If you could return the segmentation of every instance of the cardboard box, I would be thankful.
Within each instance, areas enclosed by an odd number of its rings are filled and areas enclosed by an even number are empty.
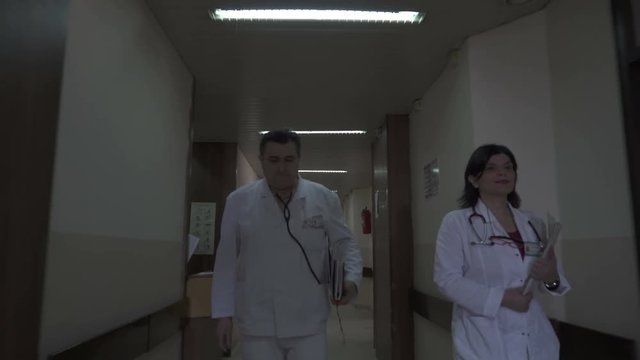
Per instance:
[[[189,303],[188,318],[211,317],[211,298],[212,276],[212,272],[205,272],[188,276],[186,287],[186,296]]]
[[[203,359],[212,360],[225,358],[219,348],[217,339],[216,330],[217,319],[211,319],[211,302],[212,272],[204,272],[188,276],[186,287],[187,318],[187,324],[184,331],[184,360],[199,360]],[[232,344],[232,351],[238,351],[238,336],[236,323],[233,327]]]

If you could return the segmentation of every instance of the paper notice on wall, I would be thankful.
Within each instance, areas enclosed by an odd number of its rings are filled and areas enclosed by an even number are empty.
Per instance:
[[[203,255],[213,255],[214,249],[215,224],[216,208],[216,203],[204,202],[192,202],[191,206],[190,227],[189,233],[194,236],[200,239],[193,253]]]
[[[438,159],[436,158],[423,167],[424,194],[424,198],[427,199],[436,195],[439,193],[439,171]]]

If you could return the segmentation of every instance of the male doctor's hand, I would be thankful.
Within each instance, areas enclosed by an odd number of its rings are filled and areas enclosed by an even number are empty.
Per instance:
[[[338,299],[337,301],[332,299],[332,303],[335,305],[346,305],[350,303],[355,297],[357,294],[357,287],[355,283],[350,281],[345,281],[343,287],[343,291],[342,296],[339,301]]]
[[[539,280],[545,282],[551,282],[555,281],[559,279],[559,274],[557,268],[557,260],[555,255],[554,248],[550,248],[548,253],[546,257],[542,257],[536,261],[533,265],[531,269],[531,277],[536,280]]]
[[[232,344],[232,318],[230,317],[218,318],[216,333],[218,337],[218,344],[221,350],[226,351],[230,351]]]

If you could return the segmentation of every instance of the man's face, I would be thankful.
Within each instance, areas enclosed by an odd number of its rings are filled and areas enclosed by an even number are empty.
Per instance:
[[[296,144],[290,141],[285,144],[273,142],[269,142],[265,144],[264,151],[260,158],[264,176],[267,182],[272,189],[278,191],[292,191],[297,182],[299,166],[299,157],[296,151]]]

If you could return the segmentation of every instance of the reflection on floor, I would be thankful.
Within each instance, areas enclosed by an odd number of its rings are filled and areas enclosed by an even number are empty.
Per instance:
[[[344,330],[346,342],[343,343],[335,307],[332,308],[332,314],[327,327],[328,340],[329,346],[329,360],[376,360],[375,353],[373,346],[373,312],[369,307],[349,305],[340,307],[339,310]],[[231,360],[242,360],[239,345],[236,345],[232,352]]]

